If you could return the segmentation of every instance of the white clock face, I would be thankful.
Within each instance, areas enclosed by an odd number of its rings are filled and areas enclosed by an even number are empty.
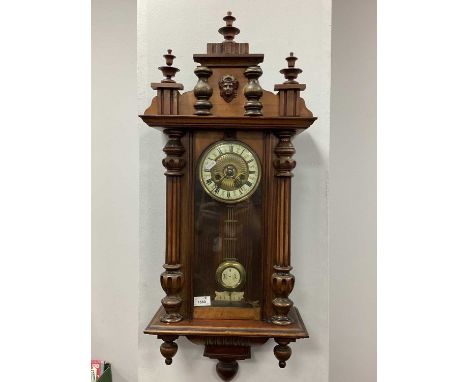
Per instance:
[[[237,269],[233,267],[229,267],[225,269],[224,270],[221,275],[221,281],[224,287],[229,288],[234,288],[238,286],[241,282],[241,275],[238,269]]]
[[[244,200],[253,194],[259,184],[261,177],[261,169],[259,160],[256,154],[250,147],[243,143],[238,141],[220,141],[209,147],[202,155],[199,166],[199,178],[202,185],[206,192],[212,197],[217,200],[228,203],[235,203]]]

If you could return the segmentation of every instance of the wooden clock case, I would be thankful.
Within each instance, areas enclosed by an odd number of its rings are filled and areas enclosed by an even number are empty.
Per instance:
[[[166,169],[166,250],[164,271],[161,275],[161,284],[166,294],[160,307],[145,330],[146,334],[157,335],[163,342],[160,349],[167,365],[171,364],[177,349],[176,338],[185,336],[194,343],[205,346],[204,356],[219,360],[216,369],[222,380],[232,380],[238,369],[237,361],[250,358],[250,346],[263,344],[271,338],[278,342],[273,351],[282,369],[291,355],[291,349],[287,344],[309,336],[298,310],[289,298],[294,286],[294,276],[290,273],[290,215],[292,171],[296,165],[292,137],[311,126],[316,118],[306,107],[300,93],[306,86],[295,81],[301,69],[295,67],[296,58],[292,53],[286,58],[288,66],[280,71],[287,80],[273,87],[277,94],[262,89],[259,81],[262,71],[259,65],[263,60],[263,54],[250,54],[248,43],[236,43],[233,38],[240,32],[233,24],[235,19],[230,12],[223,19],[227,24],[218,30],[225,37],[222,43],[207,43],[207,54],[193,54],[194,61],[200,65],[194,69],[199,81],[193,90],[180,94],[184,87],[172,78],[178,70],[173,66],[174,56],[170,49],[164,56],[167,64],[159,68],[166,77],[159,83],[152,83],[151,87],[158,92],[148,109],[140,116],[146,124],[161,131],[168,137],[163,164]],[[199,314],[193,305],[195,269],[201,255],[197,251],[196,239],[195,196],[197,164],[202,153],[209,144],[224,139],[234,139],[244,142],[255,150],[262,165],[262,176],[260,194],[262,204],[258,275],[258,289],[261,296],[257,316],[219,309],[207,310],[208,314]]]

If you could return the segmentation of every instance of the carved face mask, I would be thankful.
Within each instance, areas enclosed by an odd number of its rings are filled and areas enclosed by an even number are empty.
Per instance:
[[[238,82],[233,75],[224,75],[219,82],[220,95],[221,95],[223,99],[227,102],[230,102],[237,96]]]

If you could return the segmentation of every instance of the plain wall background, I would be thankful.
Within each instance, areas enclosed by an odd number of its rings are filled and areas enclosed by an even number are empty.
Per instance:
[[[325,211],[324,198],[328,149],[327,115],[316,102],[328,102],[327,96],[316,91],[330,78],[319,73],[311,73],[308,61],[314,48],[316,57],[329,60],[322,48],[312,45],[317,42],[316,28],[326,28],[311,21],[317,18],[330,25],[329,15],[312,15],[311,6],[329,6],[329,1],[298,2],[308,10],[302,13],[303,19],[287,7],[271,10],[271,3],[261,2],[273,15],[271,19],[262,19],[260,29],[253,22],[262,11],[248,11],[252,3],[221,4],[210,2],[197,11],[171,2],[160,2],[143,12],[153,25],[150,47],[140,37],[148,31],[140,27],[138,107],[136,103],[136,1],[94,0],[92,4],[92,73],[93,77],[92,92],[92,215],[92,357],[113,361],[114,382],[137,381],[138,343],[140,339],[140,381],[167,376],[179,381],[191,373],[192,379],[207,368],[207,374],[214,378],[214,361],[202,358],[202,348],[182,340],[173,367],[165,367],[158,350],[160,341],[140,334],[162,297],[159,282],[164,248],[161,238],[164,234],[164,194],[160,183],[164,178],[160,163],[163,140],[159,133],[141,124],[134,116],[144,110],[153,94],[148,84],[161,78],[156,66],[161,66],[163,49],[172,48],[177,56],[176,65],[184,71],[176,76],[189,89],[194,83],[192,53],[204,53],[204,42],[221,40],[216,30],[221,26],[223,13],[230,8],[238,18],[236,25],[242,30],[237,40],[250,42],[252,52],[265,53],[264,72],[270,74],[260,78],[263,87],[269,90],[282,79],[278,72],[285,64],[284,58],[291,49],[299,56],[298,66],[305,70],[300,79],[309,85],[304,95],[309,106],[321,119],[313,125],[314,141],[300,136],[296,141],[298,167],[295,174],[320,180],[320,186],[309,191],[312,184],[294,184],[293,193],[307,202],[320,200],[314,213]],[[299,279],[292,296],[304,316],[322,323],[321,327],[308,327],[313,339],[293,343],[293,356],[284,374],[292,380],[366,382],[375,380],[375,185],[375,123],[375,62],[375,14],[373,1],[335,0],[333,4],[332,55],[332,127],[330,169],[331,175],[328,202],[330,206],[330,379],[328,379],[328,271],[319,260],[326,261],[327,226],[317,230],[295,231],[293,250],[293,272]],[[283,373],[277,368],[270,343],[252,351],[255,362],[242,360],[238,380],[246,380],[246,374],[272,380]],[[314,258],[310,281],[300,271],[306,266],[304,253],[298,254],[297,249],[312,241],[322,252]],[[174,22],[184,23],[189,30],[187,43],[170,28],[156,29],[156,19],[163,25],[169,14]],[[285,33],[273,36],[277,44],[266,43],[266,35],[270,39],[280,16],[294,21]],[[138,179],[140,170],[147,183],[141,190],[142,228],[139,250]],[[145,256],[140,284],[142,312],[138,319],[138,250]],[[302,211],[295,200],[293,224],[311,221],[308,214]],[[311,298],[323,299],[319,310],[311,304]],[[149,53],[142,72],[142,48]],[[171,41],[182,41],[184,46],[165,46]],[[311,283],[316,283],[315,296],[309,297]],[[139,3],[141,19],[146,1]],[[139,138],[143,147],[138,161]],[[308,151],[317,139],[320,146]],[[316,131],[320,121],[323,134]],[[350,199],[349,189],[358,199]]]
[[[332,68],[331,113],[329,218],[330,264],[330,382],[376,382],[376,295],[377,291],[376,278],[376,207],[377,183],[376,166],[377,162],[376,145],[376,2],[372,0],[334,0],[332,22]]]
[[[92,0],[92,7],[92,347],[91,352],[92,358],[111,360],[114,382],[137,382],[138,322],[138,223],[139,200],[138,196],[139,168],[138,158],[139,148],[136,114],[136,2],[125,0]]]

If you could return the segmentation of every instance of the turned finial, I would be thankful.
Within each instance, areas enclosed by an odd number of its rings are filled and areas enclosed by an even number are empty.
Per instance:
[[[294,56],[294,52],[290,52],[290,55],[286,58],[287,64],[288,62],[288,67],[281,70],[280,71],[281,74],[283,74],[287,81],[283,82],[286,84],[296,84],[299,82],[295,81],[297,77],[302,71],[303,70],[295,67],[295,63],[298,58]]]
[[[218,31],[218,32],[224,36],[225,41],[232,41],[236,35],[240,33],[240,30],[236,27],[233,26],[233,22],[237,19],[233,16],[232,17],[232,12],[228,11],[226,16],[222,19],[226,22],[226,26],[221,27]]]
[[[166,54],[163,55],[166,61],[166,66],[162,66],[157,68],[162,71],[163,75],[167,77],[160,82],[167,83],[172,83],[176,82],[171,78],[180,70],[177,68],[172,66],[173,62],[176,57],[172,54],[172,50],[168,49]]]
[[[166,61],[166,65],[168,66],[172,66],[173,62],[173,61],[175,57],[172,53],[172,49],[168,49],[167,52],[167,54],[163,55]]]
[[[286,61],[288,62],[288,67],[293,67],[295,66],[295,62],[297,59],[297,57],[295,57],[293,52],[290,52],[290,56],[286,57]]]

